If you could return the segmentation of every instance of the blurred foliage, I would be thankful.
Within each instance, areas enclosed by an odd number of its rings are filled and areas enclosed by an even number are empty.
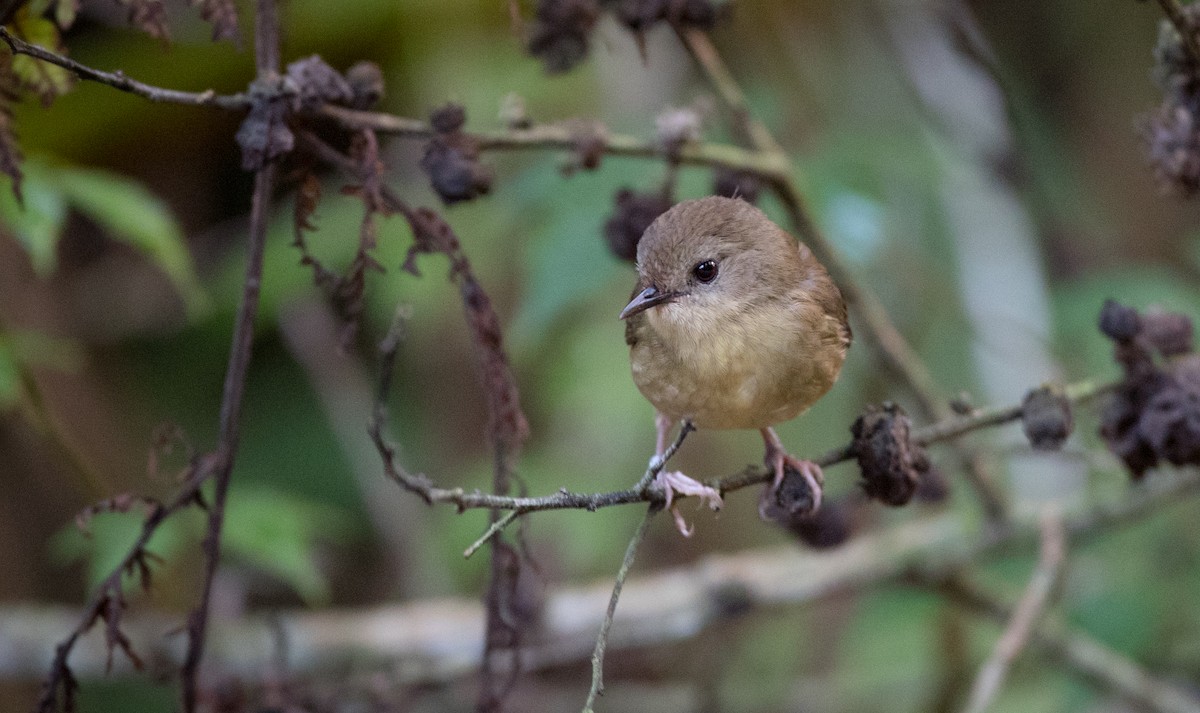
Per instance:
[[[961,160],[992,177],[1029,219],[1042,273],[1026,277],[1049,298],[1045,344],[1062,379],[1114,376],[1109,345],[1094,328],[1104,298],[1200,315],[1200,233],[1196,206],[1160,196],[1145,165],[1133,120],[1157,101],[1148,75],[1158,19],[1155,6],[1124,1],[1101,10],[1080,0],[952,5],[977,15],[989,65],[974,69],[989,78],[1010,142],[999,155],[973,156],[956,144],[959,127],[924,100],[900,56],[906,28],[937,25],[941,3],[738,0],[713,35],[753,106],[793,156],[797,179],[819,220],[859,278],[878,292],[948,394],[982,392],[978,342],[954,258],[962,242],[947,214],[949,166]],[[0,514],[22,536],[0,539],[0,557],[36,552],[37,569],[7,571],[0,597],[78,602],[119,556],[140,525],[137,513],[97,516],[86,537],[71,524],[74,513],[98,495],[84,489],[21,409],[24,373],[44,384],[51,422],[118,491],[167,493],[171,480],[145,478],[145,452],[157,423],[177,422],[201,451],[215,439],[222,375],[242,280],[249,185],[231,138],[239,118],[214,109],[159,105],[83,82],[47,108],[32,100],[17,106],[15,124],[26,153],[23,207],[0,185],[0,447],[8,462]],[[399,590],[476,597],[486,578],[486,557],[464,561],[459,553],[485,526],[485,513],[436,508],[380,521],[358,473],[380,478],[377,456],[331,427],[331,395],[284,335],[298,328],[296,306],[324,304],[292,242],[290,182],[272,210],[256,345],[226,526],[226,571],[256,606],[355,606],[390,600]],[[517,470],[531,492],[615,490],[637,480],[653,448],[652,411],[630,381],[618,313],[633,283],[632,269],[608,256],[601,234],[618,188],[657,189],[666,169],[657,161],[605,158],[597,171],[561,175],[566,156],[550,152],[486,153],[497,177],[491,195],[445,212],[506,325],[507,344],[534,433]],[[604,20],[590,58],[570,74],[548,78],[513,35],[505,3],[478,0],[338,3],[292,0],[283,5],[287,61],[318,52],[337,69],[366,58],[381,64],[388,84],[384,110],[418,118],[450,99],[467,107],[467,128],[494,129],[503,97],[515,91],[536,121],[594,117],[616,131],[652,138],[655,114],[709,93],[665,27],[648,32],[645,63],[629,34]],[[924,592],[889,588],[800,610],[755,614],[722,642],[721,701],[731,711],[791,710],[802,682],[811,711],[929,711],[946,674],[941,632],[948,606]],[[448,486],[488,488],[491,459],[470,341],[441,256],[422,257],[418,279],[398,271],[410,238],[402,219],[382,221],[376,257],[390,272],[369,278],[361,339],[344,355],[334,342],[312,346],[342,371],[375,381],[375,346],[401,304],[409,313],[390,405],[402,462]],[[1058,609],[1075,625],[1151,668],[1187,681],[1200,679],[1200,550],[1196,503],[1189,504],[1073,553]],[[171,47],[124,27],[121,9],[87,1],[63,42],[78,61],[170,88],[238,92],[253,73],[250,53],[208,42],[209,27],[184,8],[171,14]],[[554,512],[529,518],[529,541],[550,584],[611,576],[641,512],[619,507],[598,513]],[[794,453],[817,454],[847,442],[849,425],[867,402],[912,400],[881,373],[862,329],[840,382],[830,396],[779,432]],[[665,522],[656,523],[637,566],[644,571],[693,561],[704,554],[791,540],[757,520],[753,494],[737,494],[718,518],[695,512],[696,538],[681,541]],[[159,531],[153,605],[182,611],[194,601],[203,517],[193,514]],[[994,711],[1096,710],[1105,700],[1064,671],[1021,660]],[[326,174],[310,249],[332,268],[351,261],[362,215],[359,201],[337,195],[345,180]],[[701,432],[690,437],[676,464],[698,478],[719,476],[762,458],[754,433]],[[1128,486],[1115,461],[1098,450],[1094,418],[1083,412],[1066,457],[1088,464],[1087,497],[1118,496]],[[84,684],[84,710],[163,710],[170,697],[155,683]],[[420,144],[399,138],[384,143],[391,184],[414,204],[438,205],[419,170]],[[1030,557],[1010,557],[983,568],[980,577],[1014,599],[1034,565]],[[398,573],[378,565],[388,526],[419,542]],[[967,618],[968,670],[985,657],[999,630]],[[944,451],[938,451],[956,489],[947,507],[972,519],[977,511]],[[684,167],[677,196],[694,198],[710,191],[710,171]],[[860,527],[880,527],[921,515],[928,505],[895,511],[871,508]],[[854,469],[841,465],[827,473],[831,494],[856,489]],[[333,387],[365,424],[371,408],[346,382]],[[706,139],[730,141],[716,111],[706,124]],[[979,433],[971,441],[1004,452],[1014,441]],[[679,647],[678,662],[686,670],[704,647]],[[53,23],[29,16],[50,46]],[[24,710],[28,701],[0,700],[0,710]],[[769,197],[762,205],[777,220],[784,214]]]

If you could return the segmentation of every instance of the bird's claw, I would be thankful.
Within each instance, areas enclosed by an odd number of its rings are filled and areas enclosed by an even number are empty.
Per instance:
[[[723,506],[723,501],[719,492],[710,486],[705,485],[679,471],[672,471],[666,472],[660,471],[656,477],[656,483],[663,489],[665,501],[665,507],[672,513],[677,528],[683,536],[690,537],[694,530],[687,523],[678,510],[678,503],[674,501],[676,494],[686,497],[691,496],[697,497],[702,504],[706,504],[715,512]]]
[[[799,459],[785,453],[773,453],[768,452],[768,467],[772,467],[774,474],[773,480],[764,490],[759,503],[759,513],[761,518],[765,520],[775,519],[774,514],[782,510],[786,515],[811,514],[819,509],[822,501],[824,480],[822,470],[818,464],[812,461]],[[785,487],[785,476],[790,471],[801,477],[805,486],[799,490],[794,486]]]

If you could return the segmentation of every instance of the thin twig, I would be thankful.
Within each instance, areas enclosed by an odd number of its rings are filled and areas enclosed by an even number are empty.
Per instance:
[[[67,57],[30,43],[14,36],[5,27],[0,27],[0,37],[15,54],[23,54],[62,67],[82,79],[101,83],[122,91],[134,94],[155,102],[218,107],[223,109],[238,110],[248,108],[251,100],[248,94],[220,95],[211,90],[196,93],[155,87],[133,79],[120,72],[107,72],[89,67]]]
[[[468,559],[493,537],[514,521],[518,517],[523,514],[523,511],[514,509],[509,511],[501,517],[493,521],[481,536],[463,551],[463,557]]]
[[[733,116],[733,124],[747,142],[757,150],[768,155],[783,156],[785,152],[768,129],[751,112],[743,91],[725,64],[706,31],[696,28],[678,27],[677,32],[685,47],[703,70],[709,81],[717,91],[723,103]]]
[[[637,529],[629,542],[615,580],[604,619],[599,630],[592,656],[592,672],[591,685],[583,709],[583,713],[592,713],[597,696],[603,694],[603,665],[609,634],[620,595],[626,579],[634,561],[637,550],[644,538],[653,517],[659,509],[656,504],[652,504],[647,510]]]
[[[1188,18],[1179,0],[1158,0],[1159,4],[1170,21],[1180,35],[1185,49],[1193,63],[1200,64],[1200,40],[1197,39],[1196,28],[1190,18]]]
[[[652,458],[644,475],[634,487],[633,491],[644,492],[652,485],[654,479],[670,459],[678,450],[687,435],[696,429],[690,421],[684,421],[676,440],[669,446],[662,456],[656,456]],[[464,558],[470,558],[474,553],[494,536],[510,524],[518,517],[530,511],[520,509],[512,509],[504,516],[492,522],[484,533],[464,551]]]
[[[213,501],[210,506],[206,534],[202,547],[206,558],[200,600],[188,617],[188,648],[181,674],[183,713],[194,713],[197,703],[200,665],[203,659],[213,583],[220,558],[225,505],[238,443],[239,423],[244,391],[253,349],[255,323],[258,311],[270,204],[274,188],[277,168],[275,164],[267,164],[256,172],[251,207],[246,269],[240,305],[231,344],[220,412]],[[276,75],[280,65],[280,41],[276,0],[255,0],[255,42],[256,72],[259,80],[266,80]]]
[[[1179,687],[1152,675],[1132,661],[1088,636],[1067,630],[1058,623],[1041,625],[1031,633],[1030,644],[1044,654],[1057,660],[1074,672],[1097,685],[1155,713],[1200,713],[1200,700]],[[1004,622],[1011,618],[1013,612],[977,586],[958,577],[929,582],[936,592],[958,605],[999,622]]]
[[[604,153],[611,155],[658,159],[666,159],[667,155],[661,145],[622,134],[612,134],[597,127],[580,128],[557,124],[540,124],[529,128],[500,131],[482,131],[462,132],[485,151],[508,150],[549,149],[576,151],[584,139],[598,141]],[[692,165],[717,166],[751,172],[768,178],[786,176],[789,169],[787,162],[780,157],[718,143],[687,143],[671,156],[681,163]],[[325,105],[318,114],[334,120],[346,129],[370,129],[380,133],[404,137],[426,139],[437,133],[424,121],[383,113],[356,110],[334,105]]]
[[[1036,568],[1003,633],[989,658],[980,669],[972,687],[965,713],[984,713],[992,704],[1002,687],[1011,664],[1025,647],[1036,623],[1041,617],[1060,574],[1065,555],[1066,546],[1062,518],[1055,508],[1051,505],[1042,514],[1040,527],[1041,537],[1040,557]]]

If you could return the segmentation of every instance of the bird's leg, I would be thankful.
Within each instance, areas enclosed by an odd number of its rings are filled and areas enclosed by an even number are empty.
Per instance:
[[[667,436],[673,424],[673,420],[659,412],[655,420],[657,432],[656,447],[656,455],[651,459],[650,470],[658,469],[653,481],[664,490],[665,506],[671,513],[680,532],[686,537],[690,537],[693,531],[680,514],[674,498],[676,494],[684,496],[696,496],[713,510],[719,510],[723,504],[719,491],[701,483],[679,471],[664,471],[664,459],[667,449]]]
[[[769,508],[776,499],[785,476],[786,470],[789,466],[805,480],[811,493],[811,513],[819,508],[822,497],[823,474],[819,465],[813,461],[801,460],[787,453],[781,441],[772,427],[760,429],[766,446],[764,462],[774,473],[773,480],[764,490],[760,499],[759,508],[760,518],[770,519],[767,514]]]

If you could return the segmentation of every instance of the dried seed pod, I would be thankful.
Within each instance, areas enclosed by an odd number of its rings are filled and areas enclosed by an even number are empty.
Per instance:
[[[375,63],[368,61],[360,61],[349,68],[346,73],[346,79],[351,88],[353,97],[351,106],[358,109],[368,109],[376,105],[383,97],[385,93],[385,82],[381,68]]]
[[[458,104],[450,102],[434,110],[430,115],[430,126],[437,132],[441,134],[453,134],[459,132],[466,123],[466,112],[464,107]]]
[[[1044,386],[1028,393],[1022,403],[1022,421],[1023,429],[1033,448],[1040,450],[1059,450],[1073,430],[1073,416],[1070,402],[1060,390],[1049,386]]]
[[[1191,319],[1183,314],[1149,310],[1141,315],[1142,333],[1146,340],[1165,357],[1177,356],[1191,352],[1193,348],[1193,324]]]
[[[292,108],[297,111],[312,112],[327,103],[348,104],[354,99],[353,89],[344,77],[330,66],[317,54],[288,64],[285,75],[295,88],[296,93],[292,100]]]
[[[420,165],[429,177],[434,190],[447,205],[471,199],[489,193],[493,178],[492,170],[478,162],[479,149],[475,141],[460,131],[466,120],[465,110],[460,105],[449,103],[431,113],[430,125],[438,133],[428,141]]]
[[[890,402],[879,406],[869,406],[850,428],[854,438],[852,448],[861,469],[863,488],[869,496],[892,506],[900,506],[909,502],[917,488],[920,477],[919,464],[924,463],[928,468],[928,459],[910,442],[910,419],[901,407]]]
[[[850,539],[853,533],[852,521],[849,504],[843,499],[832,499],[824,501],[817,511],[791,517],[780,523],[805,544],[816,549],[829,549],[839,547]]]
[[[604,235],[613,253],[622,260],[631,261],[636,259],[637,244],[645,231],[654,220],[673,205],[672,198],[661,193],[638,193],[628,189],[621,189],[615,195],[615,211],[606,222],[604,228]]]
[[[547,72],[552,73],[566,72],[581,62],[588,54],[590,42],[590,35],[595,25],[599,10],[596,0],[539,0],[535,14],[535,19],[527,41],[527,48],[530,54],[541,59]]]
[[[714,174],[713,194],[733,198],[740,198],[751,204],[756,203],[760,192],[762,183],[760,178],[752,172],[735,170],[724,167],[719,167]]]
[[[1200,357],[1192,357],[1176,366],[1169,380],[1148,401],[1138,423],[1138,432],[1157,456],[1175,465],[1200,464]]]
[[[1102,307],[1099,318],[1099,330],[1111,339],[1118,342],[1124,342],[1132,340],[1137,336],[1141,328],[1140,317],[1136,309],[1118,303],[1111,299],[1107,299]]]

